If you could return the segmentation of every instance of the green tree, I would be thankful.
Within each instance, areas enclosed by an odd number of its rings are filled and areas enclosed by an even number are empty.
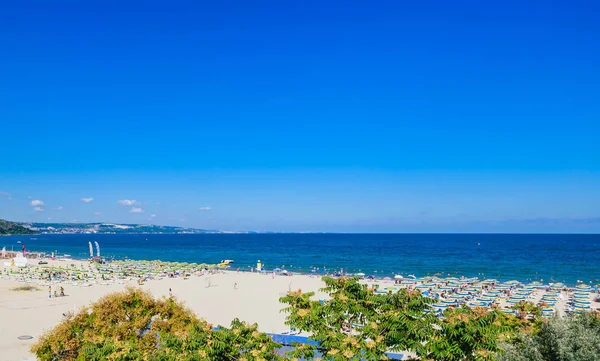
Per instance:
[[[493,360],[501,349],[501,342],[511,337],[528,326],[530,322],[501,312],[495,309],[462,307],[448,309],[440,320],[430,312],[433,300],[423,296],[420,292],[404,290],[394,294],[377,294],[356,279],[350,278],[333,279],[324,277],[326,287],[322,290],[328,293],[330,299],[323,301],[313,300],[314,293],[292,292],[279,300],[289,306],[282,311],[288,312],[287,324],[297,329],[310,333],[310,338],[318,342],[320,350],[326,360],[384,360],[386,351],[409,351],[423,360],[450,361]],[[316,347],[302,346],[291,356],[311,358]]]
[[[309,332],[311,339],[317,341],[325,360],[378,360],[386,358],[385,353],[391,350],[420,350],[433,333],[433,322],[435,318],[432,314],[423,312],[429,309],[433,300],[427,298],[417,291],[402,290],[396,294],[384,295],[377,294],[354,278],[335,278],[323,277],[326,287],[322,290],[329,294],[329,299],[322,301],[311,299],[315,293],[292,292],[279,300],[289,306],[282,311],[289,313],[287,324],[301,331]],[[291,356],[310,358],[314,356],[315,347],[304,345],[291,354]]]
[[[450,361],[461,360],[470,361],[494,360],[497,353],[501,351],[500,342],[508,338],[516,331],[516,327],[520,327],[521,323],[515,320],[514,316],[507,315],[497,310],[481,307],[471,308],[465,306],[458,308],[451,308],[444,313],[444,318],[438,321],[437,333],[427,343],[427,354],[422,354],[426,359]]]

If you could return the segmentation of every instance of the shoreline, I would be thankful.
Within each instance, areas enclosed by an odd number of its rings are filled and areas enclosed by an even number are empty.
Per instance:
[[[526,283],[537,281],[544,283],[562,282],[573,287],[582,281],[592,285],[600,284],[600,248],[597,237],[565,236],[553,235],[538,237],[530,235],[504,236],[495,234],[454,236],[446,234],[434,235],[384,235],[364,236],[356,234],[264,234],[222,235],[218,234],[194,235],[108,235],[40,235],[33,237],[9,237],[5,243],[7,249],[20,249],[22,245],[14,243],[21,240],[28,248],[48,253],[55,252],[66,253],[83,260],[88,260],[87,243],[98,241],[103,255],[113,259],[162,260],[185,262],[202,262],[217,263],[224,259],[232,259],[243,269],[249,270],[256,265],[258,258],[266,263],[269,269],[280,267],[296,273],[310,274],[315,267],[319,268],[318,275],[331,274],[343,267],[344,273],[366,273],[380,279],[398,274],[406,275],[413,273],[418,277],[465,277],[494,278],[500,281],[517,280]]]
[[[366,280],[380,281],[384,281],[392,279],[397,275],[391,272],[379,274],[375,273],[368,275],[362,272],[345,272],[341,273],[338,269],[331,269],[327,268],[327,272],[323,272],[322,268],[299,268],[287,269],[283,265],[282,268],[277,267],[264,270],[267,274],[277,269],[285,270],[297,275],[316,277],[324,277],[322,276],[335,277],[343,276],[350,277],[360,277]],[[500,283],[510,281],[515,281],[515,279],[508,277],[491,277],[481,278],[479,276],[471,276],[461,275],[457,272],[453,273],[439,272],[417,277],[413,274],[403,275],[406,280],[413,276],[418,280],[431,280],[436,279],[440,280],[451,279],[477,279],[481,281],[488,279],[496,280]],[[54,260],[61,262],[67,263],[71,261],[95,263],[91,258],[83,258],[69,255],[68,258],[61,259],[61,256],[56,256],[54,259],[50,258],[48,252],[27,250],[28,259],[36,261],[45,260],[45,261]],[[543,285],[550,286],[557,283],[564,284],[567,288],[572,289],[582,284],[588,284],[594,288],[600,288],[600,283],[589,281],[588,283],[578,280],[575,284],[551,279],[551,282],[542,282],[541,278],[531,278],[526,281],[516,280],[523,285],[538,282]],[[140,259],[127,257],[111,258],[100,257],[106,259],[107,263],[128,261],[139,262],[155,262],[188,263],[183,261],[163,261],[160,259]],[[236,272],[234,271],[249,273],[256,272],[252,266],[244,266],[236,267],[236,263],[232,263],[223,270]],[[0,263],[10,261],[11,257],[4,258],[0,257]],[[9,253],[21,254],[21,251],[6,251]],[[35,254],[45,256],[40,258],[36,257],[28,257]],[[35,262],[30,265],[36,266]],[[330,273],[329,270],[335,271]]]

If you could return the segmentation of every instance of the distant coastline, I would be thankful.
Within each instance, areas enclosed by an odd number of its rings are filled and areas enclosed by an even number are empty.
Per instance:
[[[166,226],[143,224],[133,224],[103,223],[97,222],[91,223],[37,223],[20,223],[21,226],[40,234],[219,234],[236,233],[245,234],[254,232],[242,232],[215,230],[211,230],[171,226]]]

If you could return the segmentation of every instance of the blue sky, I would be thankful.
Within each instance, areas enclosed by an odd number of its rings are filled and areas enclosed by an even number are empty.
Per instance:
[[[0,83],[0,218],[21,221],[90,221],[151,223],[237,230],[383,232],[600,232],[600,26],[597,21],[600,6],[596,1],[415,2],[313,1],[125,2],[67,2],[25,1],[0,4],[0,39],[2,79]]]

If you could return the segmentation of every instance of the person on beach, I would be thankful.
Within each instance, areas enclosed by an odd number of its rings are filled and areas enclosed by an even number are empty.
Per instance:
[[[169,288],[169,296],[170,298],[174,295],[172,295],[172,290],[173,289]]]
[[[234,284],[234,290],[237,290],[238,288],[237,282],[235,283]]]
[[[48,298],[51,298],[52,296],[52,287],[50,286],[48,286],[48,290],[49,294]]]
[[[60,289],[60,296],[65,296],[64,289],[65,288],[61,286]]]

